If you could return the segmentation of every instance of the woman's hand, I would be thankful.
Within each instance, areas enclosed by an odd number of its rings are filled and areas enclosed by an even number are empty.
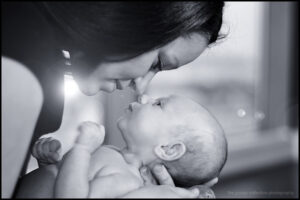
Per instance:
[[[163,185],[167,185],[175,187],[174,181],[173,180],[171,176],[163,165],[159,164],[154,166],[152,170],[150,172],[150,169],[146,166],[141,167],[140,171],[141,175],[144,180],[144,184],[147,185],[157,185],[155,184]],[[190,190],[194,190],[198,189],[199,194],[198,196],[199,198],[201,195],[200,193],[206,190],[209,192],[210,197],[214,197],[213,191],[209,188],[216,184],[218,182],[218,178],[217,177],[205,183],[201,186],[201,185],[192,187],[188,190],[184,189],[183,190],[190,192]]]
[[[150,170],[147,166],[143,166],[140,170],[142,177],[144,180],[145,185],[149,185],[152,184],[156,185],[157,184],[162,185],[166,185],[175,186],[175,185],[171,176],[168,172],[164,165],[158,164],[159,165],[155,165],[151,171]]]
[[[142,178],[143,176],[145,187],[142,188],[129,194],[125,197],[135,197],[160,198],[197,198],[199,195],[199,188],[187,189],[177,187],[176,188],[172,178],[166,169],[163,165],[157,165],[152,169],[152,173],[148,167],[144,166],[140,169],[141,174]],[[152,174],[153,172],[154,176]]]

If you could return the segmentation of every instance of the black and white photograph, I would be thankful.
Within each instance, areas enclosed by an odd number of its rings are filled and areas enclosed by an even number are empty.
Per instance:
[[[251,199],[299,199],[299,29],[298,1],[7,1],[1,1],[1,198],[25,198],[29,199],[54,198],[128,198],[151,199],[155,198],[232,199],[246,198]]]

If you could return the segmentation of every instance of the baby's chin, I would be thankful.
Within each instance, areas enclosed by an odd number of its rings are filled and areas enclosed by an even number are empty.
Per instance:
[[[126,145],[126,148],[128,148],[128,138],[127,138],[128,136],[126,135],[128,126],[127,127],[127,122],[126,118],[122,116],[122,117],[119,118],[117,122],[117,127],[121,133],[121,135],[123,138]]]
[[[123,115],[117,119],[117,127],[122,133],[123,128],[124,129],[126,121],[126,116]]]
[[[124,134],[127,132],[128,126],[128,116],[124,115],[122,115],[117,121],[117,127],[121,133],[124,138]]]

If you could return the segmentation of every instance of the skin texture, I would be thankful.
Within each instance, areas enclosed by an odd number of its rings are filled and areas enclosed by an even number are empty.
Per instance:
[[[128,60],[116,62],[101,62],[91,73],[83,74],[75,69],[72,72],[74,77],[83,93],[87,95],[94,95],[100,90],[108,92],[112,92],[117,89],[123,89],[128,86],[130,86],[137,91],[138,94],[143,94],[155,74],[161,70],[167,70],[176,69],[195,60],[207,47],[207,39],[203,36],[197,33],[193,33],[188,36],[178,38],[166,45],[143,54]],[[73,60],[80,59],[80,54],[74,55]],[[160,61],[162,64],[161,69],[157,66]]]

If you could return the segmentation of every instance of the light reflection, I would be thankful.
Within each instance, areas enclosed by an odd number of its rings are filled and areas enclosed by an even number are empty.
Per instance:
[[[237,114],[238,116],[242,118],[243,117],[245,117],[246,113],[247,112],[243,109],[238,109]]]
[[[77,94],[79,93],[79,89],[77,84],[71,75],[65,75],[64,78],[64,89],[65,97],[73,97]]]
[[[64,50],[62,50],[63,55],[66,59],[70,59],[70,53],[68,51]]]
[[[265,114],[263,112],[259,111],[255,112],[255,116],[254,114],[255,119],[259,120],[263,120],[265,118]]]

